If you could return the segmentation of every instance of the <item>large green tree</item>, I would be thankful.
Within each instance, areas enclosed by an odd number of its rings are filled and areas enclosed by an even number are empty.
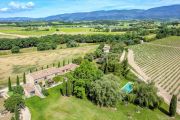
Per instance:
[[[154,85],[153,83],[146,84],[144,83],[135,83],[133,86],[133,93],[132,93],[127,96],[127,100],[136,104],[143,107],[148,107],[153,109],[157,108],[161,105],[162,101],[163,101],[161,97],[157,96],[157,89]]]
[[[15,94],[9,97],[9,98],[5,100],[4,105],[4,106],[6,109],[7,110],[11,112],[14,112],[16,106],[20,107],[18,106],[24,106],[25,104],[24,100],[21,95],[17,94]]]
[[[89,95],[91,100],[98,105],[102,106],[115,107],[118,101],[119,99],[120,101],[120,90],[118,82],[119,78],[111,74],[109,75],[107,75],[103,77],[99,80],[97,80],[91,83],[90,90],[90,91]]]

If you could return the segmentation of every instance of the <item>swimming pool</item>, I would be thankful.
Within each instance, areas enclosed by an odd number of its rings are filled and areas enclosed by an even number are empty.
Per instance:
[[[132,82],[128,82],[126,85],[121,88],[121,92],[122,91],[126,93],[130,93],[133,89],[133,83]]]

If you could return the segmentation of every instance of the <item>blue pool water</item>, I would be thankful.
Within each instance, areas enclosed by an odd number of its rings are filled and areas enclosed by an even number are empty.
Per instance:
[[[133,89],[133,83],[129,82],[128,83],[120,89],[122,90],[122,91],[126,93],[130,93]]]

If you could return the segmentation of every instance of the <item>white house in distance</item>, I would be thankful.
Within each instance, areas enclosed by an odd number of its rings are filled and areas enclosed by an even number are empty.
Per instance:
[[[110,49],[110,46],[109,45],[105,45],[103,49],[104,53],[109,53]]]
[[[41,92],[39,87],[39,83],[45,84],[46,81],[51,82],[53,82],[53,78],[58,75],[62,75],[68,72],[72,71],[78,67],[78,65],[74,64],[69,64],[59,68],[55,68],[55,67],[42,70],[36,72],[30,73],[26,75],[27,83],[24,87],[25,95],[29,97],[30,96],[34,95],[38,95],[38,97],[40,92]]]

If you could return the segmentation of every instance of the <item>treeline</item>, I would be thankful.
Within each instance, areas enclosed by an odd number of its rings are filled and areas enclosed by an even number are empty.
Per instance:
[[[157,33],[156,38],[159,39],[164,38],[170,36],[180,36],[180,28],[173,28],[163,27],[159,29]]]
[[[58,44],[62,44],[67,43],[72,40],[77,42],[80,43],[91,43],[108,42],[120,42],[132,40],[131,41],[132,44],[134,39],[138,40],[136,39],[140,40],[137,35],[135,35],[132,33],[128,33],[124,35],[105,35],[101,34],[95,35],[58,35],[54,34],[54,35],[43,36],[38,38],[38,37],[23,38],[9,39],[0,39],[0,50],[10,50],[13,46],[17,46],[21,48],[38,47],[36,46],[40,43],[52,44],[52,43],[57,45]]]

